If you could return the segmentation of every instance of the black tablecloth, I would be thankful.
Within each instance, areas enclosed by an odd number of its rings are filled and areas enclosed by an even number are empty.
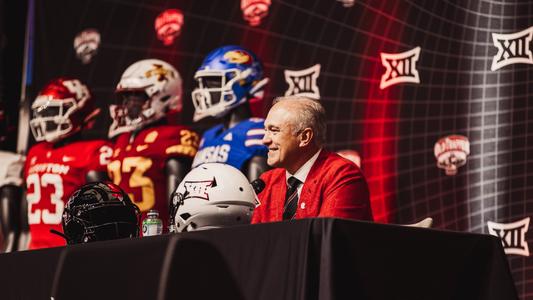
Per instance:
[[[307,219],[297,221],[245,226],[136,239],[111,241],[65,247],[5,254],[0,255],[0,299],[86,299],[340,299],[518,299],[500,240],[492,236],[333,219]]]

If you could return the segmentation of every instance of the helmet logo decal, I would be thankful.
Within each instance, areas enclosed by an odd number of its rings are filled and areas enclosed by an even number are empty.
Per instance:
[[[114,184],[107,182],[103,183],[109,188],[110,192],[110,194],[114,197],[118,198],[118,199],[122,200],[122,191],[119,187]]]
[[[209,201],[209,195],[207,192],[208,188],[216,187],[217,186],[216,179],[215,180],[214,176],[212,180],[200,181],[187,181],[184,183],[185,191],[185,195],[184,199],[193,198],[200,198]]]
[[[241,64],[246,64],[251,63],[252,59],[250,55],[244,51],[240,50],[235,50],[227,52],[226,52],[223,57],[224,59],[230,63]]]
[[[170,70],[163,67],[163,65],[159,64],[153,64],[154,68],[147,71],[146,71],[145,75],[148,79],[149,78],[153,76],[158,76],[157,80],[160,81],[168,81],[167,75],[170,75],[170,77],[174,78],[174,73]]]

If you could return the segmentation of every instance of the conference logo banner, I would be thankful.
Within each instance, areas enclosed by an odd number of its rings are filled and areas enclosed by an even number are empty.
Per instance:
[[[165,46],[169,46],[173,44],[175,40],[180,34],[184,25],[184,16],[181,10],[177,9],[167,9],[158,15],[154,22],[154,28],[156,32],[158,39],[162,41]]]
[[[528,216],[527,218],[511,223],[499,223],[488,221],[487,223],[488,229],[490,234],[496,236],[501,239],[504,250],[506,254],[512,254],[524,256],[529,256],[529,250],[527,242],[525,236],[528,230],[530,219]]]
[[[87,29],[77,34],[74,40],[73,46],[76,53],[77,58],[80,59],[83,64],[87,64],[91,62],[92,58],[97,54],[101,41],[101,37],[99,32],[95,29]]]
[[[464,136],[460,135],[450,135],[442,138],[437,141],[434,146],[434,155],[437,161],[437,167],[445,170],[445,174],[449,176],[456,175],[459,167],[466,165],[467,157],[470,153],[470,144],[468,138]]]
[[[381,60],[382,64],[386,69],[385,73],[381,76],[380,89],[384,89],[395,84],[406,83],[420,83],[420,79],[419,74],[416,68],[416,64],[418,60],[421,48],[417,47],[404,53],[381,53]]]
[[[284,70],[285,79],[290,88],[285,92],[285,96],[297,95],[311,98],[316,100],[320,100],[320,93],[319,88],[317,84],[317,80],[320,74],[321,64],[317,64],[313,66],[303,70]]]
[[[264,19],[268,15],[270,4],[271,6],[271,0],[241,0],[241,8],[243,15],[244,20],[248,22],[250,26],[256,26],[260,25],[262,19]]]
[[[533,55],[530,49],[530,45],[533,35],[533,26],[527,29],[516,33],[504,34],[492,33],[492,36],[494,45],[498,50],[497,54],[493,58],[491,67],[491,71],[494,71],[511,64],[517,64],[521,63],[526,64],[533,64]]]

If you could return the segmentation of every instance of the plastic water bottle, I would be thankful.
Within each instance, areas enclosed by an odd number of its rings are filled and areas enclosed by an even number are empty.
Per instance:
[[[162,233],[163,225],[162,221],[159,217],[159,213],[157,210],[153,209],[147,213],[147,217],[143,220],[142,224],[142,228],[143,236],[148,236],[161,235]]]

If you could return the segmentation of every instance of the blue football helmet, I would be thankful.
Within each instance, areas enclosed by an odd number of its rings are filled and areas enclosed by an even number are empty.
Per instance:
[[[261,63],[254,53],[240,46],[224,46],[216,49],[207,55],[202,64],[195,74],[195,79],[197,82],[197,86],[192,93],[192,98],[195,109],[193,120],[197,121],[209,116],[220,118],[226,115],[234,108],[244,103],[250,98],[254,97],[258,98],[262,97],[262,90],[269,78],[262,78],[263,74],[263,69]]]

